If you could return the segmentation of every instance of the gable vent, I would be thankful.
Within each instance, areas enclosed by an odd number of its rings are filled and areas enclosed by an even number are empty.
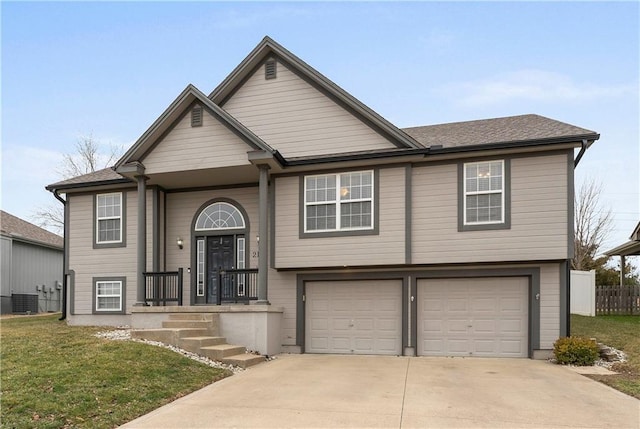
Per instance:
[[[203,110],[201,106],[196,106],[192,109],[191,114],[191,126],[194,127],[202,126],[203,114]]]
[[[267,60],[265,63],[265,79],[275,79],[276,77],[276,70],[277,72],[276,65],[276,61],[272,59],[271,60]]]

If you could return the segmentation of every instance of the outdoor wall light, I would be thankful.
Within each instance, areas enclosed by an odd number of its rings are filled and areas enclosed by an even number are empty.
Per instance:
[[[183,249],[183,243],[184,245],[182,238],[178,237],[176,243],[179,248],[179,249]]]

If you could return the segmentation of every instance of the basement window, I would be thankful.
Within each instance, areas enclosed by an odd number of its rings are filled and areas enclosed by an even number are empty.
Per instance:
[[[94,300],[94,314],[101,313],[115,313],[120,314],[124,313],[125,305],[125,296],[126,286],[126,277],[121,277],[105,278],[101,277],[99,278],[93,278]]]

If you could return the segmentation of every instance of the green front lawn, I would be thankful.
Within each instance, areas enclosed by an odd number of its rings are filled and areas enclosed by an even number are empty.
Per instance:
[[[571,315],[571,335],[595,338],[599,342],[623,351],[627,354],[628,362],[621,364],[616,364],[613,369],[619,375],[601,376],[590,376],[593,378],[627,394],[640,399],[640,316],[602,316],[592,317]]]
[[[136,418],[180,397],[230,375],[228,371],[209,367],[166,349],[129,341],[116,341],[97,338],[93,334],[106,329],[99,327],[74,327],[58,320],[59,315],[21,317],[2,320],[0,353],[1,375],[1,403],[0,422],[4,428],[56,428],[71,427],[112,428]]]

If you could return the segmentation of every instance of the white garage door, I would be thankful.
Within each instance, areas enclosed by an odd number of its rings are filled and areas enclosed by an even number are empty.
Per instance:
[[[310,282],[306,284],[305,351],[309,353],[363,354],[377,354],[396,355],[401,354],[401,280],[373,280],[371,281],[348,281]]]
[[[519,277],[511,278],[434,279],[418,281],[418,331],[418,354],[428,356],[524,357],[528,357],[528,279]]]

